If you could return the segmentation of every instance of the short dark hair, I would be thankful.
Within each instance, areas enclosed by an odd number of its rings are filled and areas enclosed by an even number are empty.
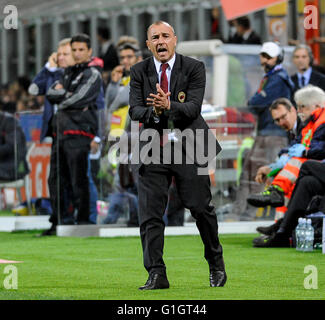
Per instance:
[[[103,39],[108,40],[109,40],[111,35],[110,33],[110,29],[106,27],[98,27],[97,30],[97,34],[103,38]]]
[[[277,109],[280,104],[284,106],[289,112],[293,106],[293,108],[295,108],[294,106],[289,99],[285,98],[279,98],[275,100],[274,100],[271,105],[269,109],[271,111]]]
[[[86,44],[89,50],[91,47],[90,37],[86,34],[81,33],[83,34],[81,34],[77,34],[71,38],[70,44],[72,45],[74,41],[75,42],[82,42],[86,43]]]
[[[130,50],[134,51],[135,55],[138,57],[142,55],[142,53],[140,49],[136,44],[132,43],[125,43],[121,45],[118,48],[119,52],[123,50],[132,49]]]
[[[248,17],[246,16],[242,16],[244,17],[240,17],[236,19],[238,25],[242,26],[245,30],[249,29],[250,27],[250,21]]]

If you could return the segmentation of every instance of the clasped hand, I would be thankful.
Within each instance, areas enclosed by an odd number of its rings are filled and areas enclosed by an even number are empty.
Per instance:
[[[157,82],[156,86],[157,90],[157,94],[150,93],[149,97],[147,99],[147,105],[151,106],[153,107],[156,114],[159,115],[164,111],[162,110],[169,110],[170,108],[170,103],[169,96],[172,94],[169,92],[165,93],[161,88],[159,84]]]

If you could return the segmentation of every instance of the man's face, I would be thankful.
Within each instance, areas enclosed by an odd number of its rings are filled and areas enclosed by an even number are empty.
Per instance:
[[[177,38],[174,33],[172,27],[167,24],[163,23],[158,25],[152,25],[148,31],[148,39],[146,42],[148,48],[153,54],[156,59],[162,63],[169,61],[174,55],[177,41]]]
[[[293,62],[298,70],[300,72],[304,72],[309,68],[310,60],[307,50],[307,49],[302,48],[297,50],[296,50],[293,55]]]
[[[126,71],[130,71],[130,68],[139,61],[132,49],[125,49],[120,51],[120,55],[119,56],[121,65],[123,65],[123,66]]]
[[[290,112],[284,105],[280,104],[279,104],[277,108],[272,110],[271,113],[273,119],[275,123],[283,129],[287,131],[292,130],[296,122],[297,118],[297,113],[295,108],[291,106]]]
[[[72,52],[70,44],[65,44],[67,45],[60,46],[57,51],[57,61],[58,67],[62,68],[66,68],[75,64],[72,54]]]
[[[303,122],[304,121],[307,120],[311,115],[313,111],[314,111],[321,106],[318,105],[306,106],[305,106],[298,103],[297,105],[297,109],[299,114],[299,116]]]
[[[259,55],[260,59],[260,63],[263,68],[264,68],[265,72],[267,72],[271,69],[276,65],[277,57],[272,58],[265,53],[262,53]]]
[[[90,60],[92,53],[92,48],[88,49],[87,44],[84,42],[73,42],[71,46],[72,50],[72,54],[76,64],[79,64],[84,63]]]

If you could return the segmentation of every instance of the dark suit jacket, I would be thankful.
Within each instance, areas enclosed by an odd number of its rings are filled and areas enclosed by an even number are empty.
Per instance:
[[[26,145],[26,141],[24,133],[17,119],[11,114],[4,112],[0,111],[0,181],[11,181],[23,178],[29,171],[28,166],[26,159],[27,150]]]
[[[310,80],[308,84],[309,84],[320,87],[321,89],[325,91],[325,76],[319,72],[313,69],[311,75]],[[294,74],[291,78],[294,83],[294,92],[300,89],[298,79],[298,75],[296,74]]]
[[[117,52],[113,44],[110,44],[107,50],[104,55],[100,55],[99,57],[104,60],[104,65],[103,70],[106,71],[110,71],[114,69],[118,64],[119,66],[119,60]]]
[[[203,63],[195,59],[178,54],[176,54],[176,59],[171,74],[170,85],[171,97],[170,95],[171,106],[170,110],[164,112],[160,117],[159,123],[155,123],[154,118],[153,107],[147,106],[146,100],[150,93],[156,93],[156,84],[159,83],[158,77],[152,56],[135,65],[131,69],[130,94],[130,105],[129,114],[132,120],[143,123],[140,134],[146,129],[156,129],[161,136],[163,129],[168,129],[168,120],[173,121],[174,128],[180,130],[183,135],[186,132],[191,133],[186,136],[186,141],[191,147],[185,149],[185,138],[182,138],[183,142],[182,147],[187,156],[200,166],[208,165],[203,163],[196,156],[192,159],[191,152],[195,149],[194,155],[208,156],[208,161],[211,161],[220,152],[221,148],[218,142],[201,115],[201,108],[204,95],[206,80],[205,68]],[[140,149],[149,142],[140,140]],[[216,151],[213,156],[211,150],[215,148]],[[196,129],[201,129],[198,136]],[[196,143],[197,140],[203,143]]]
[[[243,38],[241,44],[261,44],[261,40],[259,36],[260,35],[257,35],[255,31],[252,31],[249,36],[246,40],[244,39]]]

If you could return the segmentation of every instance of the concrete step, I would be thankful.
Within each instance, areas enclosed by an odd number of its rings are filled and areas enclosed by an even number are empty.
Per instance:
[[[5,232],[9,232],[21,230],[29,230],[42,229],[46,229],[50,228],[51,224],[49,222],[49,216],[10,216],[6,217],[2,216],[1,218],[0,216],[0,231]]]
[[[116,224],[114,225],[62,225],[57,227],[57,236],[62,237],[109,237],[132,236],[139,236],[139,228],[128,228],[122,224]],[[256,233],[256,227],[261,226],[267,226],[273,224],[273,221],[265,220],[266,221],[238,222],[219,222],[219,233],[222,234],[245,233]],[[184,227],[165,227],[165,235],[199,235],[199,233],[195,223],[185,223]]]

